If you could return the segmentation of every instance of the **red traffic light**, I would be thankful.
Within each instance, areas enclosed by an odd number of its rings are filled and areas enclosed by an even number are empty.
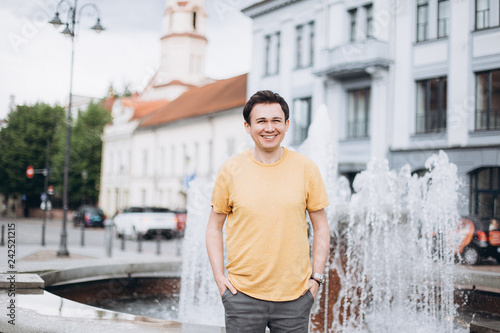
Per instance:
[[[26,174],[29,179],[33,178],[35,172],[33,166],[29,165],[26,170]]]

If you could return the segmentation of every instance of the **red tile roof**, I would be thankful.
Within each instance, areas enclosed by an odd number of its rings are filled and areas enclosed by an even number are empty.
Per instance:
[[[156,111],[170,103],[166,100],[157,100],[147,101],[139,100],[137,96],[133,96],[131,97],[127,97],[121,98],[122,105],[125,107],[134,107],[134,114],[131,119],[132,120],[139,119],[152,114]]]
[[[179,120],[213,113],[243,106],[246,102],[247,78],[247,73],[239,76],[219,81],[200,87],[193,88],[187,91],[177,98],[161,108],[148,119],[141,123],[140,127],[156,126]]]

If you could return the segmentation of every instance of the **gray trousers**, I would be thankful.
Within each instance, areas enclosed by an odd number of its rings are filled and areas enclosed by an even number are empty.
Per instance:
[[[277,302],[256,299],[240,292],[234,295],[227,289],[222,296],[222,300],[225,310],[225,315],[226,333],[265,333],[266,327],[270,328],[271,333],[308,333],[309,317],[314,298],[309,290],[306,294],[293,301]]]

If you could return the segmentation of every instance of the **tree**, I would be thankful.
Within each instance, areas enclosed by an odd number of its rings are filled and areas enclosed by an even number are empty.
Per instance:
[[[111,114],[99,104],[90,103],[86,111],[79,111],[76,121],[72,129],[70,152],[70,159],[68,189],[68,200],[71,207],[75,208],[84,201],[89,204],[94,204],[98,202],[100,180],[102,145],[101,135],[103,134],[104,126],[111,121]],[[57,155],[54,159],[55,170],[57,170],[58,178],[63,179],[64,164],[65,156],[65,132],[59,134],[57,140],[59,151]],[[86,181],[82,176],[84,169],[88,175]],[[56,188],[62,192],[62,183]]]
[[[64,128],[64,109],[59,106],[53,106],[43,103],[38,103],[34,105],[20,105],[8,114],[6,122],[7,126],[0,130],[0,191],[7,196],[11,194],[25,194],[27,198],[27,204],[32,207],[40,204],[40,195],[43,191],[44,177],[37,174],[31,180],[26,177],[26,168],[31,165],[36,169],[44,169],[47,144],[54,141],[57,132]],[[50,144],[51,155],[57,154],[57,146]]]

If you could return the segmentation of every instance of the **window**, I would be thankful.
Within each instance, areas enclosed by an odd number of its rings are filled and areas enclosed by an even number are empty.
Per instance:
[[[348,10],[349,20],[349,40],[354,43],[357,40],[364,39],[373,38],[374,28],[373,5],[372,3],[363,5],[365,6],[357,8],[352,8]]]
[[[428,14],[428,1],[426,0],[418,0],[417,3],[417,42],[423,41],[427,40],[427,36]]]
[[[480,168],[470,173],[471,195],[470,206],[472,215],[482,217],[496,217],[500,216],[500,167],[490,167],[486,168]]]
[[[111,173],[115,172],[114,165],[114,157],[113,153],[110,152],[109,155],[109,163],[107,168],[108,174],[113,174]]]
[[[175,146],[172,146],[170,151],[171,155],[170,160],[170,175],[175,177],[177,169],[176,166],[176,150]]]
[[[311,22],[308,24],[309,28],[309,37],[310,35],[309,44],[309,64],[311,67],[314,63],[314,52],[315,42],[314,44],[315,38],[315,23],[313,22]]]
[[[374,31],[373,24],[373,5],[371,4],[365,6],[366,18],[366,37],[369,38],[373,38],[373,29]]]
[[[449,7],[449,0],[439,0],[438,5],[438,36],[436,37],[440,38],[448,36],[449,32],[449,14],[450,16]]]
[[[306,98],[296,99],[295,98],[293,106],[292,121],[291,119],[293,129],[292,136],[293,144],[297,145],[303,142],[307,137],[309,127],[311,123],[311,113],[312,107],[311,98],[310,97]]]
[[[200,143],[196,142],[194,144],[194,170],[193,170],[195,174],[198,172],[199,172],[200,164],[200,149],[199,144]]]
[[[348,112],[347,135],[350,138],[369,137],[369,108],[370,92],[370,88],[363,88],[365,89],[354,90],[348,91]]]
[[[296,26],[296,68],[301,68],[308,67],[313,65],[314,53],[314,22],[309,22],[309,23]]]
[[[350,22],[350,41],[353,42],[356,40],[356,21],[357,9],[351,9],[353,10],[349,10]]]
[[[165,147],[161,147],[160,154],[160,169],[158,173],[161,175],[163,175],[165,172]]]
[[[270,55],[271,49],[271,36],[267,35],[269,36],[265,36],[265,73],[266,75],[270,74],[270,59],[271,53]]]
[[[279,73],[280,59],[280,50],[281,44],[280,46],[281,40],[281,36],[280,32],[277,32],[275,38],[276,36],[276,55],[275,53],[276,65],[275,72],[276,74]]]
[[[279,71],[280,39],[280,31],[272,35],[265,35],[265,62],[264,75],[273,75],[278,73]]]
[[[300,25],[296,27],[296,67],[298,68],[302,67],[302,41],[303,27],[304,26]]]
[[[418,81],[417,82],[417,120],[416,133],[429,133],[442,132],[446,130],[447,91],[447,78],[445,77],[431,79]]]
[[[476,74],[476,98],[475,121],[475,130],[500,130],[500,69],[497,69]]]
[[[148,154],[147,150],[144,150],[143,153],[143,176],[147,176],[148,170]]]
[[[197,12],[195,11],[193,12],[193,16],[192,25],[194,30],[198,29],[197,28],[196,26],[197,20]]]
[[[185,144],[183,144],[183,174],[186,174],[188,171],[188,169],[190,166],[191,159],[189,155],[187,145]]]
[[[490,8],[489,0],[476,0],[476,30],[484,29],[489,27],[490,25],[489,19],[490,13],[489,14]]]
[[[213,167],[214,161],[213,156],[214,158],[214,145],[212,140],[209,140],[208,143],[208,165],[209,173],[210,175],[213,171]]]

